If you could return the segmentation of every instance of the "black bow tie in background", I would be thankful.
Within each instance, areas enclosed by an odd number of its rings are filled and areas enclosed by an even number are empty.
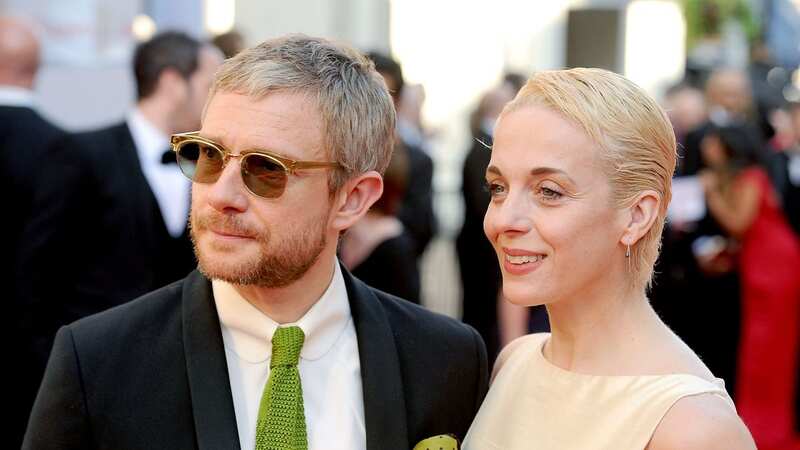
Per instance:
[[[171,149],[167,149],[162,155],[161,159],[161,163],[166,165],[171,164],[177,164],[176,153]]]

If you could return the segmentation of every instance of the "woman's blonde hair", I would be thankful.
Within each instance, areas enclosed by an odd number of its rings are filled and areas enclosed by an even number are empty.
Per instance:
[[[615,73],[601,69],[575,68],[575,69],[538,72],[531,77],[512,102],[507,105],[503,114],[531,105],[545,107],[560,114],[569,121],[579,126],[597,146],[612,188],[613,207],[622,208],[630,207],[642,191],[652,190],[659,194],[660,200],[657,220],[644,236],[631,248],[630,265],[633,277],[632,282],[637,286],[649,286],[652,281],[653,269],[659,253],[662,232],[671,195],[671,181],[676,163],[676,144],[674,132],[667,115],[654,99],[629,80]]]

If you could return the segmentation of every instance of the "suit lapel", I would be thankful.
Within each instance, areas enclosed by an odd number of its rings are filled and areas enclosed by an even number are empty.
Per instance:
[[[220,325],[212,294],[210,282],[198,272],[194,271],[185,280],[183,286],[183,337],[188,376],[198,448],[205,449],[240,448],[238,433]]]
[[[130,192],[135,193],[138,208],[140,212],[139,217],[147,219],[147,228],[153,230],[155,236],[163,237],[169,235],[155,195],[144,173],[136,146],[127,123],[123,123],[115,129],[120,157],[126,169],[122,172],[130,175],[126,177],[130,188]]]
[[[379,300],[365,284],[354,278],[343,266],[342,268],[357,336],[363,389],[367,448],[408,450],[407,417],[399,359],[391,326]]]

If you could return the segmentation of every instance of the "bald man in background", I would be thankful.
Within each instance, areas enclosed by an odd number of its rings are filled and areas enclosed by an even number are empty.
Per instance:
[[[38,356],[41,350],[31,334],[31,323],[34,319],[32,310],[26,299],[16,294],[14,270],[19,252],[20,238],[24,225],[31,215],[32,196],[37,178],[39,164],[46,156],[46,148],[62,133],[59,129],[40,116],[34,108],[33,86],[39,65],[39,42],[30,25],[22,20],[0,16],[0,184],[7,206],[5,217],[0,222],[0,234],[5,243],[2,247],[7,256],[2,259],[5,266],[0,272],[0,283],[11,303],[10,325],[11,335],[16,344],[7,346],[12,349],[12,357],[6,360],[13,366],[8,372],[12,380],[8,394],[11,398],[11,434],[7,448],[20,448],[28,416],[47,360]]]
[[[700,153],[700,144],[711,127],[715,126],[722,126],[734,123],[745,124],[755,139],[762,144],[763,137],[760,130],[756,127],[757,121],[751,83],[747,73],[739,69],[731,68],[718,68],[711,73],[705,85],[705,93],[707,105],[708,120],[686,135],[683,150],[676,173],[677,176],[694,175],[704,167]]]

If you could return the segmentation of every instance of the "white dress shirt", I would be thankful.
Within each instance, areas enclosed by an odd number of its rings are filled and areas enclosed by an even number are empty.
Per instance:
[[[179,237],[185,230],[188,218],[190,200],[189,195],[191,182],[182,174],[176,164],[162,164],[162,157],[165,151],[169,149],[169,137],[147,120],[138,109],[134,109],[128,114],[126,122],[133,138],[142,170],[155,196],[168,231],[173,237]]]
[[[297,323],[280,326],[298,325],[306,335],[298,366],[302,387],[309,450],[366,450],[366,439],[362,387],[357,337],[350,310],[348,298],[340,267],[336,261],[334,274],[329,287],[313,307]],[[272,347],[271,340],[274,332],[279,325],[238,294],[231,284],[213,279],[212,284],[214,297],[220,320],[240,443],[242,450],[254,450],[257,417],[263,391],[268,378]]]
[[[788,169],[789,179],[792,185],[796,186],[800,186],[800,154],[796,153],[788,153],[789,162],[788,163]]]
[[[12,86],[0,86],[0,105],[5,106],[34,108],[34,95],[32,91],[20,87]]]

